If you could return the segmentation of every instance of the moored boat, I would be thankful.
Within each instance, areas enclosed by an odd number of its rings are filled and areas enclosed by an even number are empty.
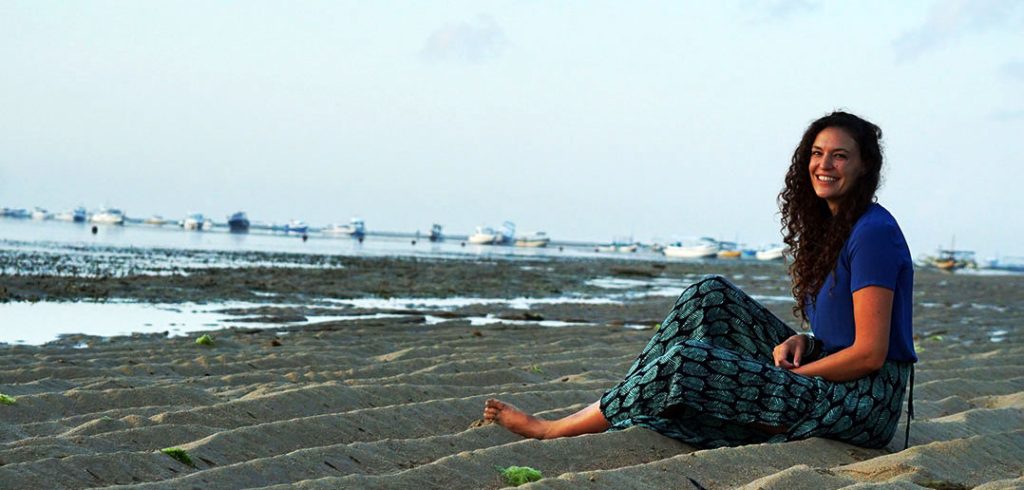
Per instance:
[[[537,232],[518,237],[514,243],[518,247],[526,247],[533,248],[546,247],[550,242],[550,237],[547,236],[545,232]]]
[[[230,232],[235,233],[245,233],[249,231],[250,226],[250,222],[245,212],[239,211],[228,217],[228,224]]]
[[[772,245],[757,251],[755,255],[756,259],[763,261],[783,260],[786,248],[786,247],[782,245]]]
[[[932,258],[930,261],[933,266],[941,270],[948,272],[953,272],[960,269],[969,268],[977,268],[977,263],[975,259],[975,252],[967,250],[940,249],[936,257]]]
[[[308,225],[304,221],[300,220],[292,220],[284,226],[284,231],[290,233],[306,233],[308,230]]]
[[[741,258],[742,254],[737,243],[731,242],[719,241],[719,246],[720,250],[717,254],[717,258],[722,259],[737,259]]]
[[[203,225],[205,218],[202,214],[198,213],[194,213],[189,215],[184,219],[182,223],[182,227],[186,230],[191,231],[200,231],[203,229]]]
[[[695,240],[680,241],[664,247],[663,252],[666,257],[694,259],[699,259],[716,257],[720,249],[718,242],[711,238],[703,237]]]
[[[639,245],[631,240],[621,240],[617,239],[610,244],[596,246],[594,251],[601,253],[634,253],[639,249]]]
[[[78,207],[72,210],[69,210],[54,214],[52,219],[59,221],[74,222],[85,222],[87,218],[87,213],[84,207]]]
[[[347,235],[356,239],[361,239],[365,237],[365,222],[361,218],[353,217],[348,224],[334,224],[323,230],[324,233],[339,235]]]
[[[160,215],[152,215],[144,220],[143,223],[149,225],[157,226],[161,226],[167,224],[169,220],[167,220]]]
[[[510,221],[503,222],[501,230],[498,230],[497,237],[493,243],[495,245],[509,245],[513,243],[515,239],[514,237],[516,225]]]
[[[496,239],[498,238],[498,234],[490,227],[486,227],[478,226],[473,234],[468,237],[467,241],[472,244],[478,244],[482,245],[487,244],[494,244]]]
[[[47,211],[47,210],[39,207],[35,207],[31,214],[31,219],[36,220],[47,220],[52,216]]]
[[[102,208],[91,216],[91,222],[100,224],[123,225],[125,220],[124,214],[122,210],[114,208]]]
[[[436,223],[432,225],[429,237],[429,241],[434,242],[438,242],[443,240],[444,236],[442,230],[442,225]]]
[[[17,219],[26,219],[31,217],[30,213],[26,210],[22,208],[3,208],[0,212],[0,216]]]

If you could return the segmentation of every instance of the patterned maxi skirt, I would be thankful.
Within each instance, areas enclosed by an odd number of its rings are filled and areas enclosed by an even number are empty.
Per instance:
[[[684,291],[672,311],[628,371],[625,379],[601,397],[600,408],[614,430],[640,425],[697,447],[708,448],[766,442],[778,442],[824,436],[868,448],[884,447],[894,436],[912,364],[888,360],[878,372],[844,383],[799,375],[774,366],[772,350],[795,332],[772,313],[720,276],[707,276]]]

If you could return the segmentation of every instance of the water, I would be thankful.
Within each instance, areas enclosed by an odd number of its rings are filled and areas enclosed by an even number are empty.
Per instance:
[[[74,333],[102,336],[128,335],[135,332],[154,333],[167,331],[171,335],[183,335],[189,332],[219,328],[226,317],[190,304],[87,303],[23,303],[13,302],[0,305],[0,342],[37,345],[56,340],[61,334]]]
[[[296,234],[277,232],[255,231],[243,234],[234,234],[222,229],[207,231],[185,231],[175,226],[156,226],[140,224],[129,224],[122,226],[98,226],[98,234],[92,235],[90,224],[0,218],[0,247],[23,249],[31,245],[41,248],[137,248],[194,251],[243,252],[260,252],[354,256],[412,256],[462,258],[492,257],[525,258],[586,258],[613,257],[619,259],[640,258],[648,260],[664,258],[661,254],[645,251],[628,254],[597,253],[592,246],[554,246],[539,248],[475,245],[456,240],[431,242],[424,237],[412,243],[414,239],[384,236],[367,236],[362,243],[348,237],[326,235],[312,231],[305,242]]]
[[[350,238],[310,233],[307,242],[293,234],[254,231],[247,234],[232,234],[224,230],[193,232],[174,227],[133,224],[122,226],[98,226],[96,235],[91,233],[92,225],[52,221],[0,219],[0,274],[38,274],[72,276],[107,276],[188,274],[189,269],[266,266],[275,267],[343,267],[337,256],[416,256],[452,259],[499,258],[513,259],[598,258],[668,260],[648,250],[629,254],[596,253],[591,246],[529,248],[470,245],[457,241],[434,243],[422,238],[414,244],[410,238],[368,236],[362,244]],[[70,333],[104,336],[166,332],[173,336],[239,324],[238,320],[217,311],[226,308],[258,307],[265,304],[146,304],[119,302],[25,303],[0,303],[0,343],[39,345]],[[411,309],[444,311],[481,303],[525,310],[537,305],[571,303],[585,305],[619,303],[640,297],[677,295],[694,278],[639,280],[603,277],[589,284],[605,290],[605,294],[543,298],[376,298],[310,301],[327,307],[324,316],[306,316],[312,321],[380,318],[337,309],[338,315],[329,314],[331,306],[353,309]],[[499,321],[490,317],[471,317],[470,324],[485,325]],[[540,325],[554,327],[567,325],[556,321],[540,321]],[[273,293],[269,293],[266,304],[281,307],[290,305],[272,303]],[[442,318],[428,317],[427,324],[443,323]]]

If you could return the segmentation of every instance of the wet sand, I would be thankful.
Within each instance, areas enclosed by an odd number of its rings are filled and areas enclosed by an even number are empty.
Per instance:
[[[918,271],[915,312],[920,356],[910,448],[902,451],[902,430],[886,450],[867,450],[825,439],[700,451],[641,428],[547,441],[526,440],[479,420],[484,399],[496,396],[547,417],[563,416],[590,403],[617,381],[653,332],[622,327],[657,323],[670,309],[673,298],[640,295],[616,304],[539,304],[526,309],[480,303],[446,310],[443,324],[425,321],[437,311],[399,310],[401,317],[283,325],[300,307],[270,304],[233,315],[266,317],[258,326],[214,331],[215,346],[197,346],[193,337],[171,338],[159,334],[109,338],[74,336],[43,346],[0,346],[0,393],[16,397],[15,404],[0,404],[0,488],[435,488],[497,488],[505,486],[495,467],[528,466],[541,470],[545,478],[527,486],[543,488],[1024,488],[1024,303],[1024,278],[952,275]],[[144,300],[247,299],[254,291],[292,304],[324,298],[407,297],[544,297],[594,293],[593,279],[672,280],[719,272],[753,293],[771,297],[786,294],[785,269],[775,264],[665,264],[629,261],[435,261],[391,259],[346,259],[343,267],[324,270],[251,268],[161,276],[112,278],[4,277],[7,299],[35,296],[58,301],[99,297]],[[170,446],[186,450],[193,463],[189,466],[159,451]],[[588,324],[555,328],[535,325],[538,318]],[[499,321],[474,326],[468,318],[488,313]],[[786,316],[792,303],[771,302],[769,308]]]

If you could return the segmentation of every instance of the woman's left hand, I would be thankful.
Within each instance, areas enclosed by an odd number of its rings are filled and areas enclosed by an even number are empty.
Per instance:
[[[806,336],[800,335],[793,335],[773,348],[773,355],[775,366],[787,369],[793,369],[799,367],[803,356],[807,349],[807,340]]]

